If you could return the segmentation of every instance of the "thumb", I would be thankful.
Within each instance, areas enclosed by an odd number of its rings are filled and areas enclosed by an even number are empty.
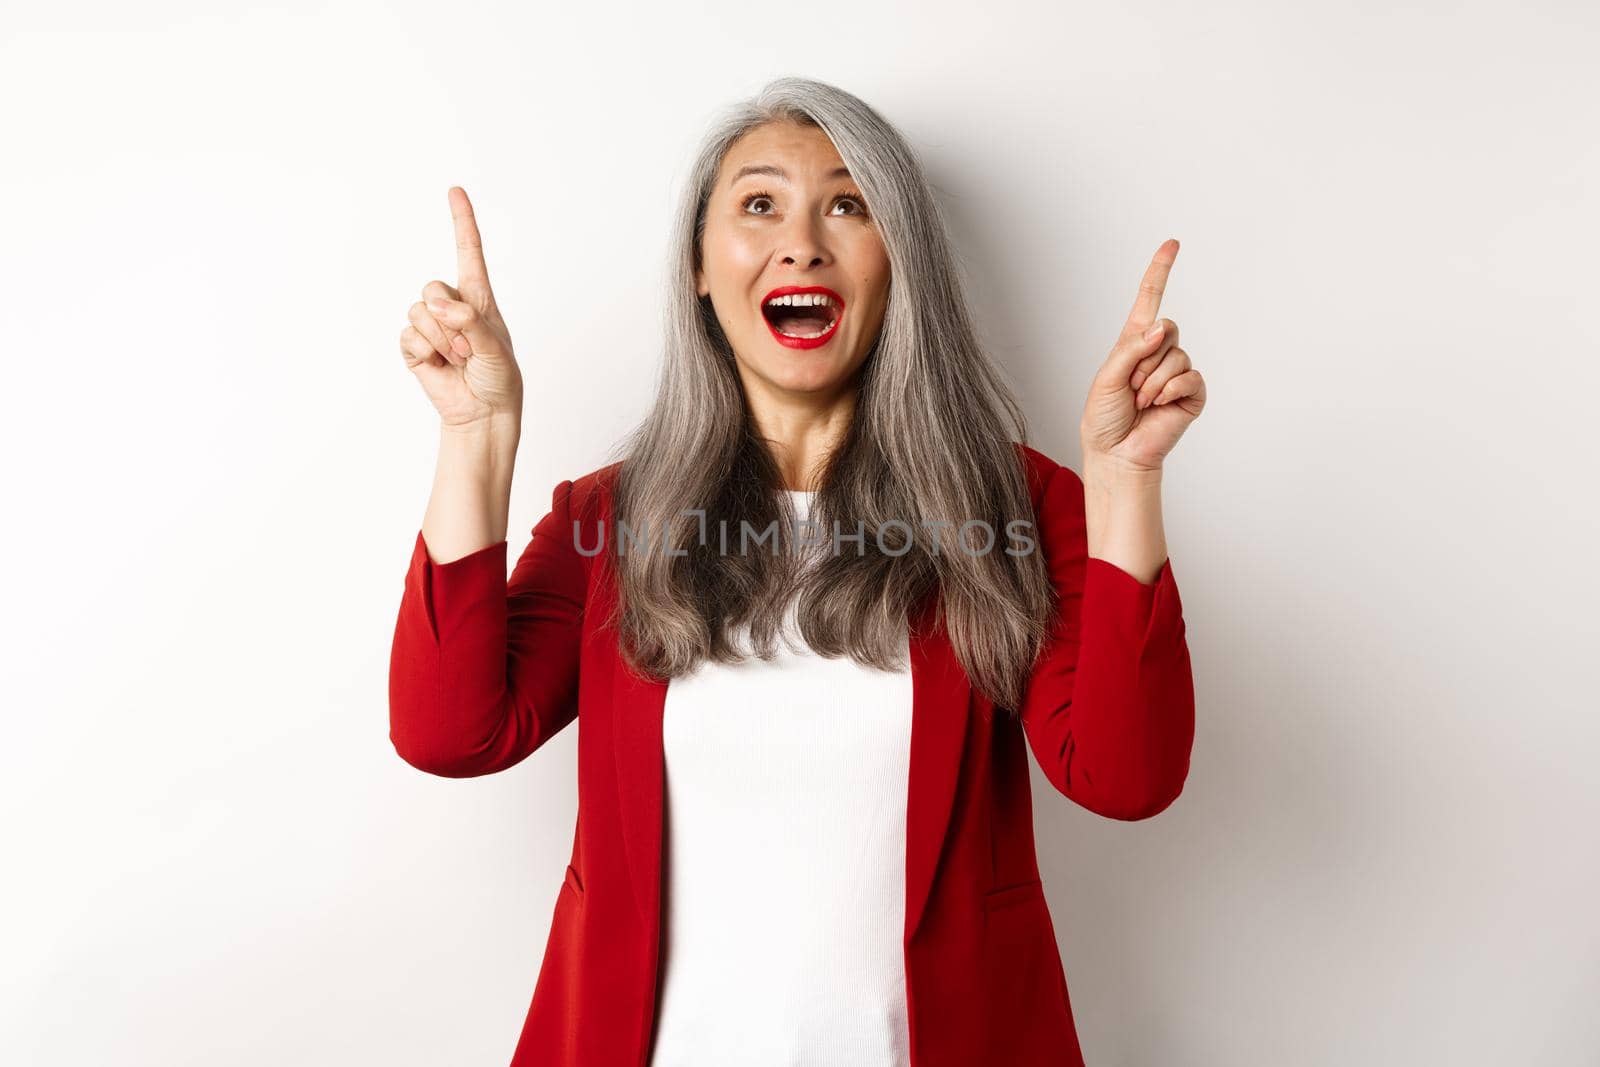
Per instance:
[[[503,343],[490,327],[483,312],[470,302],[434,297],[427,300],[428,310],[453,339],[455,334],[463,335],[475,354],[505,355]]]
[[[1143,329],[1143,333],[1127,330],[1113,350],[1102,369],[1111,380],[1127,386],[1134,371],[1140,362],[1160,350],[1166,339],[1167,328],[1165,320],[1159,320]]]
[[[1115,394],[1133,390],[1130,384],[1134,371],[1145,358],[1160,351],[1166,342],[1166,322],[1155,322],[1145,328],[1142,334],[1129,330],[1122,334],[1090,384],[1090,389],[1103,390]]]

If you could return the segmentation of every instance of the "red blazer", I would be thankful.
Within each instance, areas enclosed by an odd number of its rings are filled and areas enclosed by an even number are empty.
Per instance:
[[[1077,473],[1020,444],[1026,457],[1040,542],[1061,605],[1047,649],[1034,668],[1018,727],[971,686],[938,622],[937,592],[915,612],[910,647],[914,697],[907,810],[904,950],[912,1067],[1079,1067],[1083,1064],[1059,952],[1035,857],[1027,746],[1056,790],[1091,811],[1122,821],[1149,818],[1175,801],[1187,777],[1194,727],[1193,687],[1181,605],[1169,559],[1150,585],[1087,553],[1084,490]],[[610,570],[574,547],[574,522],[586,550],[599,544],[599,521],[610,536],[610,491],[619,463],[560,484],[507,582],[505,540],[443,565],[431,561],[419,530],[410,562],[393,641],[389,689],[392,744],[406,762],[433,775],[468,778],[509,769],[578,718],[578,819],[538,978],[511,1067],[648,1067],[658,984],[663,793],[662,717],[667,684],[641,679],[621,665],[616,632],[599,627],[615,597]]]

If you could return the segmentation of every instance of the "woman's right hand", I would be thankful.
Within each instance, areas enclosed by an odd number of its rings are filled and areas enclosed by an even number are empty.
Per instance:
[[[454,288],[436,279],[422,287],[422,300],[412,305],[400,339],[402,354],[447,428],[459,428],[488,423],[493,416],[508,415],[520,419],[523,381],[513,355],[510,337],[491,290],[473,210],[464,190],[453,186],[448,193],[454,223],[458,260],[458,285]]]

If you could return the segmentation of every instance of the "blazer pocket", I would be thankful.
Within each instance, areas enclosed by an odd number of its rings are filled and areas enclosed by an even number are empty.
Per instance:
[[[982,899],[981,1010],[987,1064],[1081,1063],[1064,978],[1041,882],[1035,879],[986,892]]]
[[[982,899],[983,909],[986,913],[1023,903],[1043,897],[1042,883],[1040,879],[1034,879],[1027,882],[1003,887],[987,892]]]
[[[573,866],[569,864],[565,867],[564,883],[564,887],[572,889],[575,893],[581,896],[584,892],[584,888],[582,882]]]

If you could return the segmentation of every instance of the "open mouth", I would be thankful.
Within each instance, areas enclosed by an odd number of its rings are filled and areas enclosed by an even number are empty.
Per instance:
[[[831,334],[839,322],[844,306],[838,295],[822,287],[783,287],[768,295],[761,307],[762,313],[772,331],[781,340],[804,342],[812,341],[820,342]]]

